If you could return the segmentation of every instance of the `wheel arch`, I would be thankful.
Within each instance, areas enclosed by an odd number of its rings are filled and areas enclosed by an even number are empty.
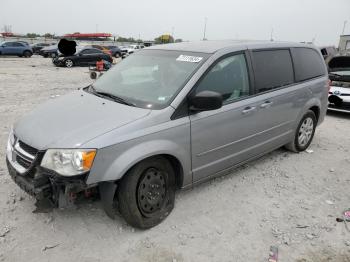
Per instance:
[[[95,161],[96,165],[94,164],[87,181],[88,184],[106,181],[115,181],[119,180],[133,167],[137,164],[152,157],[161,156],[167,159],[174,169],[176,175],[175,178],[177,188],[182,188],[186,179],[186,184],[192,181],[192,177],[185,179],[186,174],[190,174],[190,157],[188,152],[173,142],[165,140],[156,140],[138,144],[128,149],[121,154],[115,157],[115,159],[110,163],[108,167],[103,167],[104,160],[105,156],[111,154],[109,150],[105,152],[98,152]]]
[[[294,125],[294,129],[296,129],[300,121],[307,111],[310,110],[314,112],[316,116],[317,121],[319,120],[321,107],[321,102],[320,100],[316,98],[312,98],[306,103],[305,104],[300,111]]]

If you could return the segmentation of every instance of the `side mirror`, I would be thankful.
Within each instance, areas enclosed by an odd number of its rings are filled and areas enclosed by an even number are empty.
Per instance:
[[[190,110],[193,111],[206,111],[218,109],[222,107],[223,102],[223,98],[221,94],[213,91],[202,91],[190,97],[189,100]]]

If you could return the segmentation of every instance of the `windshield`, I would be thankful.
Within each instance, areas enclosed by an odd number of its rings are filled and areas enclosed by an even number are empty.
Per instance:
[[[121,98],[133,104],[138,107],[156,109],[160,109],[167,106],[182,88],[187,81],[203,62],[208,55],[201,53],[193,53],[176,51],[154,50],[143,50],[128,57],[116,65],[96,81],[93,85],[94,89],[98,92],[108,93]]]

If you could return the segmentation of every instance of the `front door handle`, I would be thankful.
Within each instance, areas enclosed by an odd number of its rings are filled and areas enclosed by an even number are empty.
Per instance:
[[[255,110],[257,108],[253,106],[254,107],[249,106],[247,107],[242,110],[242,114],[247,114]]]
[[[260,108],[266,108],[270,107],[273,103],[274,102],[269,101],[265,101],[264,103],[260,105]]]

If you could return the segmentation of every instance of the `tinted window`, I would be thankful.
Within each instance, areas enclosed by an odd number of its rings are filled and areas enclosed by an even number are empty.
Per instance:
[[[85,55],[86,54],[98,54],[102,53],[100,50],[96,49],[87,49],[80,52]]]
[[[267,51],[253,51],[253,60],[255,77],[255,81],[257,92],[263,92],[294,83],[294,75],[292,62],[291,57],[289,50],[271,50]]]
[[[226,99],[227,101],[239,98],[245,96],[249,96],[249,82],[246,62],[244,54],[239,54],[241,55],[236,55],[225,58],[217,63],[204,77],[200,82],[196,89],[196,92],[205,91],[205,90],[214,91],[222,94],[224,102]]]
[[[313,49],[309,48],[294,48],[293,51],[293,59],[295,64],[295,68],[296,80],[298,81],[302,81],[323,75],[327,72],[325,72],[324,61],[317,51]]]
[[[16,47],[23,47],[23,44],[21,43],[13,43],[13,46]]]

